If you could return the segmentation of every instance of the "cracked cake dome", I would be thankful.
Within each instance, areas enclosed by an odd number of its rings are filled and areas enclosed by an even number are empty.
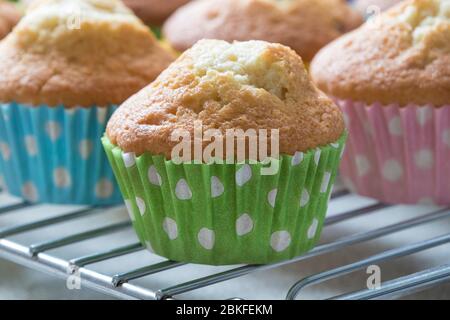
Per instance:
[[[347,181],[347,185],[358,192],[391,203],[425,203],[450,204],[450,197],[447,191],[450,187],[450,167],[447,160],[450,154],[450,0],[410,0],[400,3],[377,18],[330,44],[318,53],[311,65],[311,72],[314,80],[321,89],[335,98],[346,114],[350,133],[350,142],[343,166],[343,174]]]
[[[155,78],[173,59],[171,53],[162,48],[146,27],[120,1],[94,0],[86,0],[75,2],[67,0],[51,0],[47,1],[35,1],[28,7],[28,13],[17,26],[13,33],[0,46],[0,101],[13,101],[38,104],[44,103],[51,105],[63,104],[67,106],[81,106],[119,104]]]
[[[219,40],[202,40],[185,52],[153,82],[122,104],[109,121],[103,143],[115,173],[139,238],[148,249],[173,260],[210,264],[267,263],[290,258],[311,249],[319,237],[330,193],[346,138],[343,116],[338,107],[325,95],[314,86],[300,57],[286,46],[260,41],[236,42],[230,43]],[[271,154],[270,168],[265,167],[267,158],[254,159],[249,156],[242,163],[229,155],[227,130],[251,134],[251,130],[259,138],[276,129],[280,134],[270,137],[270,148],[278,143],[280,156]],[[183,150],[183,162],[175,161],[173,153],[180,143],[174,134],[187,138],[188,151],[198,140],[203,153],[214,147],[213,161],[186,158]],[[260,153],[266,144],[250,138],[247,145],[249,149],[256,146]],[[196,136],[199,123],[204,134]],[[239,151],[238,139],[232,152]],[[214,134],[208,138],[208,131]]]
[[[319,49],[334,39],[360,25],[363,18],[343,0],[199,0],[190,3],[177,10],[166,22],[163,28],[163,33],[169,43],[177,50],[181,51],[185,50],[201,39],[217,39],[229,41],[238,40],[264,40],[289,46],[309,62]]]
[[[161,47],[149,29],[120,0],[39,0],[31,2],[26,14],[16,27],[0,44],[0,151],[0,175],[10,193],[32,202],[42,202],[76,204],[109,204],[121,202],[120,195],[111,170],[101,147],[100,138],[109,117],[119,104],[153,80],[174,60],[172,54]]]

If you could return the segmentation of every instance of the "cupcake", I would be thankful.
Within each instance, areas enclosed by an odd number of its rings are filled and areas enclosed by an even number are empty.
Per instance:
[[[386,10],[402,1],[403,0],[358,0],[354,1],[354,7],[364,16],[375,14],[377,14],[381,12]]]
[[[103,143],[117,179],[139,239],[152,251],[172,260],[206,264],[269,263],[297,256],[311,249],[319,238],[327,208],[328,201],[346,136],[342,113],[336,105],[313,85],[300,57],[292,50],[282,45],[256,41],[230,43],[218,40],[202,40],[186,52],[152,83],[124,103],[113,115],[108,124]]]
[[[376,22],[369,22],[357,30],[337,40],[318,53],[311,66],[313,78],[320,88],[333,97],[346,115],[350,137],[342,168],[342,174],[349,188],[360,194],[378,199],[388,203],[432,203],[446,205],[450,204],[450,92],[450,0],[410,0],[402,3],[382,14]]]
[[[280,1],[270,0],[198,0],[190,3],[177,10],[167,21],[163,28],[163,33],[167,40],[176,50],[183,51],[190,47],[200,39],[217,39],[229,41],[262,40],[286,45],[292,48],[306,61],[310,61],[318,50],[329,42],[360,25],[362,17],[350,8],[346,2],[341,0],[284,0]]]
[[[131,8],[138,17],[147,24],[153,26],[158,26],[162,25],[165,20],[178,8],[183,5],[189,2],[189,0],[123,0],[124,4]]]
[[[0,172],[10,193],[33,202],[84,204],[108,204],[121,202],[121,197],[100,141],[108,119],[116,107],[151,81],[171,62],[172,56],[162,48],[147,27],[119,1],[84,0],[75,2],[68,0],[34,1],[27,14],[10,34],[0,44]]]
[[[12,29],[18,22],[19,21],[21,16],[19,11],[16,9],[14,5],[8,2],[1,0],[0,1],[0,39],[4,38]]]

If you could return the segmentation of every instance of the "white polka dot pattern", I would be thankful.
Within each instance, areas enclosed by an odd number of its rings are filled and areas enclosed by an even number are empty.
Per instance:
[[[236,221],[236,232],[238,236],[242,236],[247,234],[251,232],[253,230],[254,224],[252,218],[246,213],[240,216]]]
[[[188,200],[192,198],[192,192],[186,180],[184,179],[180,179],[177,184],[175,189],[175,193],[176,197],[180,200]]]
[[[271,190],[268,194],[268,201],[271,207],[274,208],[275,208],[275,204],[278,190],[276,189]]]
[[[302,192],[300,199],[300,207],[302,207],[302,208],[306,206],[309,202],[310,197],[309,193],[305,188]]]
[[[6,161],[10,160],[11,156],[11,152],[10,148],[8,144],[4,142],[0,142],[0,151],[3,159]]]
[[[434,167],[434,158],[433,153],[431,150],[425,149],[424,149],[417,151],[414,157],[415,162],[416,166],[420,169],[426,170],[431,169]]]
[[[325,172],[323,176],[322,181],[320,192],[323,193],[325,193],[328,189],[330,182],[331,176],[331,172]]]
[[[128,199],[124,201],[125,203],[126,208],[131,220],[134,221],[135,221],[135,216],[134,216],[132,204],[131,200]]]
[[[314,161],[316,165],[320,165],[319,164],[321,156],[321,151],[322,150],[318,149],[315,152],[314,157]]]
[[[308,229],[307,234],[308,239],[310,239],[310,240],[314,238],[316,234],[319,223],[319,221],[315,218],[314,218],[312,223]]]
[[[390,133],[395,136],[401,136],[403,133],[401,119],[399,116],[395,116],[397,117],[394,117],[390,120],[388,125]]]
[[[382,171],[383,178],[391,182],[395,182],[401,179],[403,175],[403,168],[399,162],[396,160],[393,159],[386,161],[384,165]]]
[[[141,215],[142,217],[145,214],[146,210],[146,205],[143,199],[139,197],[136,197],[135,202],[136,200],[136,204]]]
[[[148,179],[150,183],[156,186],[161,186],[162,184],[162,179],[155,166],[153,165],[151,165],[148,170]]]
[[[34,136],[27,135],[24,139],[25,146],[27,153],[30,157],[36,156],[38,152],[38,150],[36,140]]]
[[[362,155],[358,155],[355,157],[355,161],[357,169],[358,175],[359,177],[363,177],[368,174],[371,168],[370,162],[369,161],[366,156]]]
[[[271,237],[270,244],[273,250],[277,252],[281,252],[287,249],[289,246],[291,242],[291,236],[289,232],[287,231],[278,231],[273,233]]]
[[[136,162],[136,158],[135,153],[123,153],[122,156],[125,166],[125,167],[129,168],[134,166]]]
[[[80,141],[78,148],[81,158],[85,160],[89,158],[92,152],[93,148],[93,143],[92,141],[88,139],[85,139]]]
[[[36,186],[31,182],[26,182],[22,187],[22,193],[25,200],[32,202],[36,202],[39,200],[38,193]]]
[[[218,177],[214,176],[212,176],[211,179],[211,194],[212,198],[216,198],[221,196],[224,192],[224,186]]]
[[[98,123],[102,125],[106,123],[107,114],[108,110],[105,108],[97,108],[97,119]]]
[[[304,156],[304,153],[300,152],[296,152],[292,158],[291,163],[292,166],[296,166],[300,164],[303,160]]]
[[[52,121],[48,121],[45,125],[45,130],[49,138],[54,142],[61,136],[61,128],[58,122]]]
[[[236,173],[236,184],[241,187],[247,183],[252,177],[252,172],[251,168],[248,164],[244,164]]]
[[[72,180],[68,170],[62,167],[60,167],[53,170],[53,181],[55,186],[59,188],[67,188],[71,186]]]
[[[106,199],[112,196],[112,195],[114,191],[114,187],[113,183],[109,180],[105,178],[103,178],[98,181],[95,188],[95,193],[97,198],[102,199]]]
[[[163,222],[163,229],[171,241],[177,239],[178,235],[178,227],[176,221],[171,218],[166,217]]]
[[[336,149],[337,149],[341,146],[340,145],[339,143],[332,143],[330,144],[331,146],[332,147]]]
[[[416,113],[417,121],[421,127],[428,123],[431,118],[432,118],[433,112],[431,108],[429,107],[418,107]]]
[[[215,235],[214,231],[207,228],[203,228],[199,231],[198,236],[198,240],[200,244],[204,249],[208,250],[212,250],[214,246],[215,242]]]

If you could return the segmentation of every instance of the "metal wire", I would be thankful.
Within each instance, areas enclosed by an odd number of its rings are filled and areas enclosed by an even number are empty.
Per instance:
[[[102,208],[83,208],[72,212],[41,220],[0,229],[0,257],[61,277],[66,277],[76,270],[80,275],[84,285],[118,298],[135,299],[172,299],[181,294],[252,273],[276,268],[336,251],[346,247],[392,234],[438,220],[450,218],[450,208],[438,209],[418,217],[361,233],[349,235],[331,242],[320,245],[304,255],[291,260],[268,265],[248,265],[192,280],[161,289],[151,289],[129,283],[133,280],[179,267],[186,263],[165,261],[145,266],[114,275],[101,274],[86,267],[97,262],[107,262],[112,259],[146,249],[139,243],[132,243],[79,257],[67,261],[46,253],[47,251],[112,233],[131,227],[128,221],[95,228],[85,231],[25,246],[7,239],[10,236],[69,221],[74,221],[84,216],[108,211]],[[401,296],[431,286],[435,286],[450,280],[450,266],[443,265],[383,283],[379,290],[363,290],[338,296],[332,299],[371,299]],[[287,295],[287,299],[294,299],[304,287],[345,275],[373,263],[392,260],[398,257],[404,256],[450,242],[450,234],[386,251],[350,264],[307,277],[294,284]],[[362,215],[379,213],[392,206],[376,203],[357,209],[348,211],[328,218],[325,223],[326,227],[339,223],[344,223]],[[15,205],[0,207],[0,214],[13,214],[32,205],[28,203],[23,202]],[[342,189],[337,191],[332,195],[333,200],[347,196],[348,192]]]
[[[351,264],[330,270],[305,278],[296,283],[289,291],[286,298],[288,300],[292,300],[296,298],[299,293],[303,288],[329,280],[340,276],[345,275],[365,267],[391,259],[401,257],[431,248],[445,244],[450,242],[450,234],[442,236],[406,246],[386,251],[382,253],[359,261]]]
[[[364,233],[358,234],[340,239],[331,243],[319,246],[304,255],[291,260],[264,266],[250,265],[241,267],[206,277],[194,280],[168,288],[157,291],[157,296],[162,298],[183,293],[228,280],[246,275],[252,272],[268,270],[295,262],[297,262],[321,255],[338,250],[350,245],[370,240],[425,223],[444,218],[450,217],[450,209],[438,211],[422,217],[409,220],[389,226]],[[345,214],[345,219],[353,215]]]
[[[405,293],[411,293],[431,287],[435,284],[439,284],[450,281],[450,264],[441,266],[402,277],[394,280],[388,281],[381,285],[380,288],[363,290],[356,292],[339,296],[332,298],[335,300],[363,300],[392,297],[401,296]]]

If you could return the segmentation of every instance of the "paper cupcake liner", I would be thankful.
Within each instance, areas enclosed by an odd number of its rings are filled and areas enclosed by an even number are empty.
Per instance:
[[[398,104],[384,105],[377,103],[369,105],[348,100],[338,100],[337,102],[345,114],[349,135],[349,139],[341,168],[341,173],[344,179],[344,183],[352,190],[359,194],[377,199],[387,203],[425,204],[449,205],[450,199],[450,104],[437,108],[431,105],[420,106],[411,104],[400,108]]]
[[[245,263],[263,264],[292,258],[310,250],[319,239],[332,187],[347,134],[335,143],[304,153],[298,153],[294,156],[282,156],[278,173],[274,175],[261,175],[262,164],[186,164],[177,165],[161,156],[153,156],[147,152],[137,158],[131,153],[123,153],[121,149],[111,144],[107,138],[103,138],[103,143],[114,171],[140,241],[151,251],[175,261],[219,265]]]
[[[102,147],[100,139],[104,132],[107,120],[115,109],[114,105],[103,109],[99,107],[66,109],[62,106],[57,107],[20,105],[16,103],[0,104],[0,175],[6,189],[12,194],[32,202],[67,204],[105,205],[121,203],[122,199],[112,171]]]

